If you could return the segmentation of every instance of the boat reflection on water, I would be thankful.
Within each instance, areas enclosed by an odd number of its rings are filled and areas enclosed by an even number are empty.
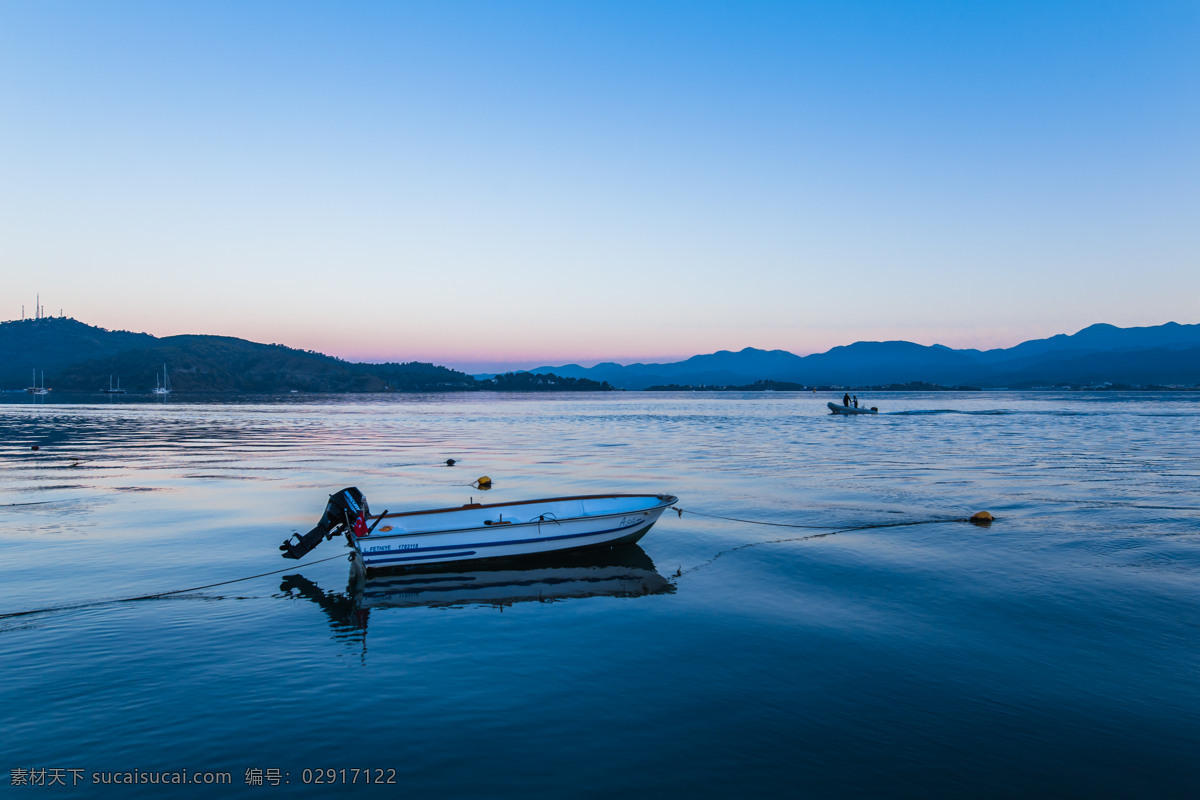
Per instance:
[[[586,597],[633,597],[674,592],[674,585],[657,572],[652,560],[639,545],[631,544],[600,550],[585,550],[541,557],[528,557],[513,561],[487,562],[450,571],[445,564],[367,576],[353,566],[346,592],[325,591],[300,574],[284,576],[279,589],[289,596],[307,598],[324,608],[334,626],[344,631],[347,627],[365,629],[372,609],[425,607],[454,608],[489,605],[501,609],[519,602],[547,602]]]

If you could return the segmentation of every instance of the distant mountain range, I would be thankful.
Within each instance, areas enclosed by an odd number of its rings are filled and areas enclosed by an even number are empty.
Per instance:
[[[643,389],[657,385],[696,386],[742,386],[761,381],[776,381],[809,386],[873,386],[921,382],[949,386],[1028,388],[1047,386],[1085,387],[1111,385],[1138,387],[1200,385],[1200,325],[1169,324],[1128,329],[1098,323],[1071,335],[1060,334],[1046,339],[1030,340],[1010,348],[986,350],[957,350],[940,345],[926,346],[904,341],[860,342],[804,357],[785,351],[747,348],[737,352],[721,351],[671,363],[622,365],[604,362],[588,369],[575,364],[540,367],[529,371],[605,381],[622,389]]]
[[[1011,348],[982,351],[920,345],[902,341],[856,343],[805,357],[780,350],[721,351],[667,364],[614,364],[548,366],[504,376],[475,376],[424,362],[373,364],[353,363],[315,352],[221,336],[189,335],[158,338],[148,334],[106,330],[67,318],[59,317],[0,322],[0,389],[17,389],[30,385],[33,369],[46,374],[46,385],[57,390],[97,391],[108,386],[110,375],[131,392],[149,392],[165,361],[176,392],[546,391],[635,390],[664,385],[687,387],[772,387],[866,387],[899,384],[934,384],[946,387],[1018,388],[1127,386],[1131,387],[1200,386],[1200,325],[1168,324],[1141,328],[1121,328],[1100,323],[1073,334],[1028,341]]]

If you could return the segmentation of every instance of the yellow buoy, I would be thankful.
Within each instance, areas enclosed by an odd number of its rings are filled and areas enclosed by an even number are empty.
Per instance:
[[[978,525],[988,525],[993,521],[994,517],[987,511],[981,511],[972,515],[969,521]]]
[[[480,476],[476,481],[476,483],[480,489],[490,488],[492,484],[492,479],[487,476]]]

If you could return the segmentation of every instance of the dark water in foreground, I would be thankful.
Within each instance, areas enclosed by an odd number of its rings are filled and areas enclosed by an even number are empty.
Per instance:
[[[879,395],[869,401],[897,414],[841,419],[826,414],[824,395],[592,395],[546,399],[505,396],[345,398],[286,403],[72,405],[15,398],[0,407],[0,614],[164,592],[287,568],[279,574],[171,596],[0,619],[0,786],[29,769],[62,770],[56,796],[163,797],[161,786],[92,786],[93,772],[228,771],[232,787],[176,789],[183,796],[334,796],[363,768],[396,786],[366,786],[360,772],[356,792],[417,797],[724,797],[752,793],[812,797],[1185,797],[1200,786],[1200,395],[1012,393]],[[277,543],[316,521],[329,491],[357,484],[379,511],[457,505],[482,495],[468,483],[485,473],[496,480],[488,501],[611,491],[674,493],[687,511],[817,527],[953,519],[986,508],[999,518],[989,529],[950,521],[801,538],[819,532],[668,513],[636,549],[500,570],[442,574],[422,585],[373,581],[356,601],[340,542],[327,542],[299,566],[278,557]],[[287,789],[246,785],[247,770],[277,770]],[[309,785],[321,768],[346,769],[331,785]]]

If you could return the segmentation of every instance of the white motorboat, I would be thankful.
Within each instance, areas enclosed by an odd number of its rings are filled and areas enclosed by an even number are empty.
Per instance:
[[[866,408],[850,406],[829,402],[827,405],[831,412],[836,415],[877,414],[879,410],[875,407]]]
[[[284,557],[300,559],[323,540],[343,533],[354,552],[353,558],[366,572],[427,564],[510,558],[637,542],[667,509],[677,502],[676,496],[618,494],[565,497],[491,504],[469,503],[461,507],[371,515],[365,497],[353,486],[332,495],[320,523],[305,535],[295,534],[280,546]]]

